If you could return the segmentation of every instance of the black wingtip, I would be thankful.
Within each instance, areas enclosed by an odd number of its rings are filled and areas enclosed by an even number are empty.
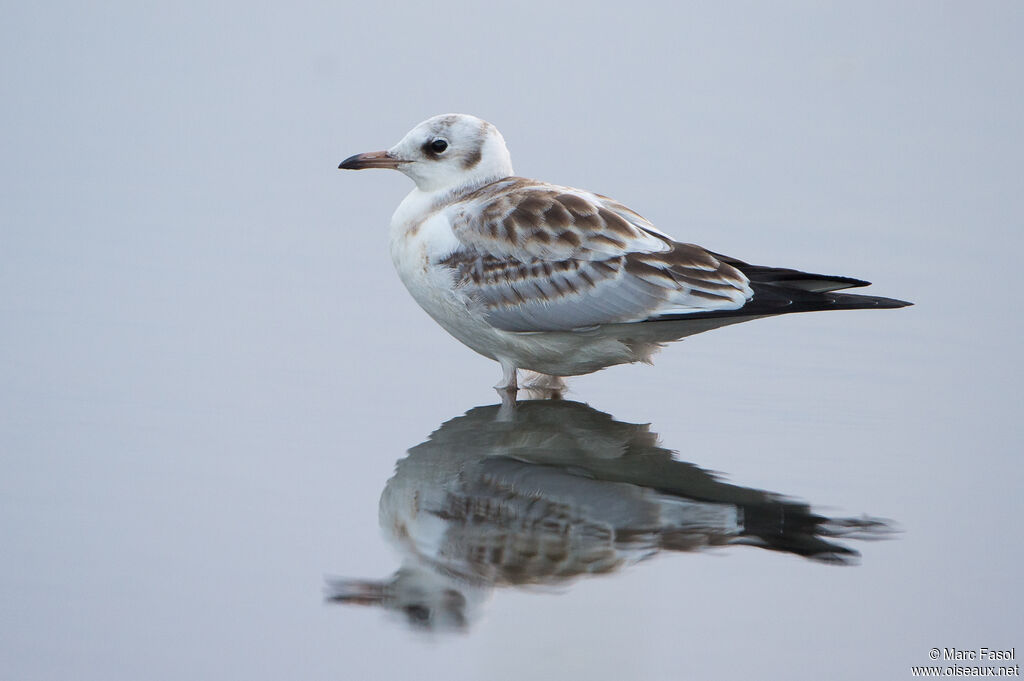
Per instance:
[[[833,302],[828,306],[840,309],[894,309],[906,307],[914,305],[912,302],[891,298],[850,294],[840,294],[833,293],[824,295]],[[827,309],[826,306],[821,309]]]
[[[654,318],[648,321],[674,321],[708,319],[721,319],[733,317],[760,317],[794,313],[837,310],[880,309],[893,309],[913,306],[912,302],[897,299],[866,295],[826,292],[810,292],[798,287],[784,287],[771,284],[752,283],[754,295],[743,307],[732,310],[720,310],[696,313],[675,313]]]
[[[750,301],[736,312],[756,312],[766,314],[783,314],[795,312],[838,310],[875,309],[892,309],[906,307],[912,304],[908,301],[891,298],[858,294],[840,293],[829,291],[808,291],[799,287],[752,283],[754,294]]]
[[[815,293],[823,293],[845,289],[869,286],[871,282],[851,277],[808,272],[787,268],[756,265],[722,254],[711,252],[714,257],[738,269],[754,284],[766,284]]]

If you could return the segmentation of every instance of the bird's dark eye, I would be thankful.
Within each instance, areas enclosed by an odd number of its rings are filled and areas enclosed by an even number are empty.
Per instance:
[[[448,147],[447,141],[440,139],[436,139],[431,142],[430,147],[435,153],[441,153],[445,151]]]

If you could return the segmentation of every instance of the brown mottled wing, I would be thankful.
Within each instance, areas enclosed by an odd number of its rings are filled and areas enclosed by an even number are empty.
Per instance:
[[[746,276],[698,246],[674,242],[633,211],[609,199],[578,190],[511,177],[482,187],[448,209],[453,232],[462,245],[442,261],[455,270],[458,284],[495,327],[510,331],[546,331],[569,330],[604,324],[642,321],[666,314],[681,314],[740,308],[752,294]]]

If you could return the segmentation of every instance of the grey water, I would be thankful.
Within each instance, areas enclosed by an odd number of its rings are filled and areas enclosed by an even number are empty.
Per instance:
[[[1008,2],[976,5],[582,7],[304,3],[282,7],[50,3],[9,7],[0,36],[0,461],[0,677],[5,679],[364,678],[908,679],[934,648],[1024,650],[1021,608],[1021,304],[1015,292],[1024,221],[1021,8]],[[387,218],[411,185],[397,173],[338,173],[341,158],[390,145],[422,118],[449,110],[478,114],[503,130],[519,174],[591,189],[622,201],[677,238],[753,262],[871,279],[867,293],[914,301],[909,309],[789,315],[704,333],[664,349],[650,366],[622,366],[572,380],[565,399],[500,406],[497,365],[459,345],[417,308],[392,271],[386,243]]]

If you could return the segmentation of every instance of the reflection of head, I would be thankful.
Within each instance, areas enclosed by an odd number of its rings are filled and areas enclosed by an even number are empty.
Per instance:
[[[582,576],[613,572],[662,551],[692,551],[730,544],[746,544],[829,562],[851,563],[858,553],[829,539],[837,536],[884,535],[889,527],[877,520],[834,520],[812,513],[808,505],[766,491],[727,484],[699,466],[677,460],[644,425],[625,423],[580,403],[557,401],[519,402],[513,409],[482,406],[444,424],[398,464],[380,499],[381,528],[403,555],[402,566],[388,582],[341,580],[330,584],[330,601],[374,605],[403,614],[417,628],[448,630],[469,628],[481,603],[495,586],[560,584]]]
[[[426,630],[453,631],[465,630],[468,626],[470,603],[464,591],[476,591],[473,586],[420,567],[409,567],[398,570],[389,581],[329,580],[327,587],[327,599],[333,602],[363,605],[376,605],[390,611],[403,614],[410,627]]]

